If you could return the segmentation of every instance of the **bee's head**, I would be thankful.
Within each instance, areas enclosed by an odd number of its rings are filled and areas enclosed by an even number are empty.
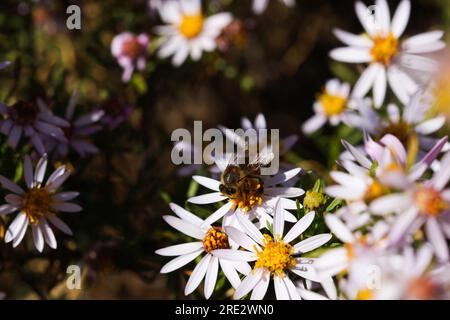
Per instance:
[[[225,195],[229,197],[234,197],[237,193],[237,189],[236,187],[222,184],[220,184],[219,189],[220,192]]]

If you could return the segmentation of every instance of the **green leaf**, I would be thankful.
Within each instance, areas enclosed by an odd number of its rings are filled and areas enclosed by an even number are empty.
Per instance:
[[[332,211],[343,203],[344,201],[340,199],[334,199],[326,209],[326,212],[330,212]]]

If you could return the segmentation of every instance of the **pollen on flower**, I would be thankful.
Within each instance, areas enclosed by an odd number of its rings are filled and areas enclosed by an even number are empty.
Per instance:
[[[241,198],[232,199],[233,205],[234,208],[238,208],[246,212],[247,212],[256,205],[260,206],[262,203],[262,196],[258,194],[247,194],[243,193]]]
[[[254,269],[263,268],[268,271],[274,275],[276,274],[280,276],[280,277],[284,277],[284,271],[287,269],[296,265],[296,260],[292,255],[294,254],[294,250],[292,246],[288,244],[283,242],[277,235],[275,239],[270,236],[266,234],[264,237],[264,248],[261,252],[255,247],[258,258],[254,266]]]
[[[358,292],[356,296],[356,300],[372,300],[374,296],[374,294],[373,290],[368,289],[364,289],[359,291]]]
[[[309,208],[307,209],[313,210],[319,207],[323,203],[324,197],[323,193],[314,191],[313,190],[309,190],[308,192],[307,190],[303,203],[304,207]]]
[[[40,218],[42,218],[45,214],[52,213],[51,205],[53,204],[52,194],[45,189],[36,187],[31,189],[24,194],[22,198],[22,205],[21,209],[24,214],[29,218],[30,223],[35,224],[39,222]]]
[[[352,244],[350,243],[346,243],[345,242],[344,247],[346,251],[348,260],[352,260],[354,258],[355,254],[355,250]]]
[[[370,202],[388,193],[388,189],[385,187],[379,182],[375,180],[371,183],[371,184],[366,192],[366,193],[365,197],[366,201]]]
[[[341,114],[346,108],[347,100],[345,97],[330,94],[326,92],[321,95],[320,94],[319,99],[318,99],[322,106],[324,113],[329,117]]]
[[[421,213],[432,216],[437,216],[445,211],[450,208],[450,204],[443,199],[440,192],[431,187],[421,187],[415,194],[414,200]]]
[[[222,231],[222,229],[218,227],[211,227],[205,236],[203,240],[203,246],[205,251],[209,253],[217,249],[227,249],[229,248],[229,244],[228,237],[226,233]]]
[[[131,58],[132,59],[136,59],[140,56],[145,53],[145,47],[140,44],[136,37],[134,37],[130,39],[123,43],[122,50],[122,54]]]
[[[193,38],[197,36],[202,32],[203,28],[204,20],[203,16],[200,12],[199,14],[193,15],[184,15],[180,24],[179,25],[179,30],[187,39]]]
[[[387,66],[391,64],[393,58],[398,54],[399,50],[399,42],[397,38],[391,33],[386,37],[379,35],[374,38],[374,45],[371,50],[370,53],[374,62],[382,63],[383,65]]]

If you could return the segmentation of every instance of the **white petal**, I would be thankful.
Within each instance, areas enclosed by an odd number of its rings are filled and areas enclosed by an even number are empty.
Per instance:
[[[368,66],[361,75],[354,87],[353,89],[352,96],[355,98],[363,98],[369,91],[372,87],[377,77],[378,72],[379,72],[383,67],[376,63],[373,63]]]
[[[198,196],[192,197],[188,199],[188,202],[196,204],[207,204],[219,202],[224,200],[228,198],[227,197],[222,195],[220,192],[213,192],[215,193],[211,193]]]
[[[277,237],[283,238],[284,228],[284,215],[282,211],[282,206],[280,205],[280,201],[278,200],[275,206],[274,220],[273,225],[273,229],[274,235],[277,239]]]
[[[231,227],[225,227],[226,234],[234,241],[242,247],[248,250],[248,251],[255,252],[255,247],[257,251],[261,251],[261,247],[257,244],[244,233],[239,230],[236,228],[229,226]]]
[[[338,28],[334,28],[333,32],[340,41],[341,41],[348,46],[353,47],[371,48],[373,46],[373,42],[367,37],[359,35],[356,35],[345,31]]]
[[[386,71],[383,67],[378,72],[375,80],[373,93],[374,95],[374,102],[376,107],[379,108],[383,103],[385,98],[386,92],[387,82]]]
[[[188,295],[194,291],[199,285],[205,276],[207,270],[209,265],[209,263],[213,255],[207,254],[201,260],[194,269],[186,285],[185,290],[185,295]]]
[[[55,215],[54,214],[52,215],[48,215],[47,218],[55,227],[64,233],[68,235],[72,235],[73,234],[72,231],[69,226]]]
[[[342,242],[347,243],[351,243],[355,240],[352,233],[343,222],[334,215],[330,214],[329,214],[325,216],[325,221],[328,227],[336,237],[340,239]]]
[[[311,237],[302,241],[294,246],[295,249],[300,253],[304,253],[309,252],[318,248],[329,241],[332,237],[332,235],[330,234],[320,234]]]
[[[348,63],[368,63],[372,61],[372,57],[367,49],[363,49],[348,47],[333,49],[329,54],[330,57],[335,60]]]
[[[426,234],[428,239],[432,245],[434,249],[436,255],[440,261],[448,261],[449,257],[449,249],[446,241],[442,231],[438,223],[435,218],[432,217],[427,220],[425,227],[426,229]]]
[[[265,296],[267,292],[270,282],[270,276],[268,273],[267,275],[263,275],[260,280],[253,289],[250,300],[262,300]]]
[[[196,239],[203,240],[205,234],[200,228],[200,227],[173,216],[169,216],[165,215],[167,216],[163,216],[163,219],[171,226],[175,229],[187,235]]]
[[[44,240],[42,232],[39,226],[33,225],[32,226],[32,230],[33,238],[36,249],[40,252],[42,252],[44,247]]]
[[[57,247],[57,242],[53,232],[50,226],[46,220],[44,219],[43,218],[39,224],[39,225],[44,236],[45,241],[52,249],[56,249]]]
[[[0,183],[4,188],[13,192],[17,194],[23,194],[24,192],[24,190],[16,184],[11,181],[3,176],[0,175]]]
[[[234,299],[239,299],[243,297],[248,294],[251,290],[253,290],[262,277],[263,275],[263,271],[260,267],[252,272],[249,273],[247,277],[243,280],[241,284],[236,291],[234,295]]]
[[[221,259],[224,259],[229,261],[242,262],[246,262],[255,261],[257,258],[256,254],[252,252],[242,251],[243,250],[223,249],[219,249],[212,251],[212,254],[217,257]]]
[[[284,242],[289,243],[295,239],[299,236],[310,226],[313,221],[315,216],[315,213],[316,212],[312,211],[308,213],[297,222],[289,231],[283,239]]]
[[[224,274],[230,283],[235,289],[240,285],[241,281],[239,276],[233,264],[234,263],[224,259],[219,259],[219,263]]]
[[[233,202],[228,202],[217,210],[206,219],[202,224],[202,226],[206,226],[210,225],[219,220],[224,216],[231,212],[235,210],[233,207]]]
[[[241,213],[237,212],[235,214],[240,224],[248,235],[256,242],[261,245],[263,246],[263,241],[264,237],[261,232],[257,229],[255,225],[250,221],[248,217]]]
[[[207,177],[201,176],[192,176],[193,180],[194,180],[201,185],[214,191],[219,191],[220,182],[216,180]]]
[[[289,292],[288,291],[284,282],[281,277],[277,274],[275,274],[274,278],[274,282],[275,292],[277,300],[290,300]]]
[[[205,281],[205,286],[204,291],[206,299],[209,299],[212,294],[214,290],[217,278],[219,265],[218,262],[219,261],[217,257],[212,256],[207,270]]]
[[[195,215],[176,204],[174,203],[170,203],[169,205],[172,211],[180,218],[195,225],[199,226],[203,224],[203,220]]]
[[[164,256],[178,256],[187,254],[196,251],[203,248],[203,243],[201,242],[190,242],[192,243],[187,243],[176,245],[171,246],[157,250],[155,252],[156,254]]]
[[[180,256],[170,261],[163,266],[160,272],[163,273],[168,273],[178,269],[184,266],[189,263],[195,259],[204,251],[203,248],[194,252]]]
[[[400,4],[399,4],[395,13],[393,17],[391,27],[391,31],[396,38],[399,38],[403,33],[406,28],[407,25],[409,20],[411,8],[411,4],[409,0],[402,0]]]

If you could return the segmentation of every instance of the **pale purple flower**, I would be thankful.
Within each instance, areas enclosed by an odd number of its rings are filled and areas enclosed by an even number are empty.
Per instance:
[[[435,173],[431,179],[424,182],[420,182],[412,183],[402,192],[390,194],[380,198],[372,202],[370,209],[373,213],[383,216],[395,213],[397,217],[393,225],[389,235],[389,240],[392,245],[397,245],[406,240],[411,240],[406,237],[412,234],[423,226],[428,240],[431,244],[437,257],[442,261],[449,261],[449,249],[446,239],[450,239],[450,188],[446,187],[450,179],[450,151],[443,158],[441,162],[441,169]]]
[[[108,127],[109,130],[112,130],[116,128],[130,117],[134,109],[132,105],[126,102],[122,102],[119,98],[110,98],[94,108],[95,111],[103,111],[103,115],[100,120],[101,124]]]
[[[66,128],[70,125],[67,121],[54,115],[42,100],[38,99],[37,104],[29,102],[20,101],[9,107],[4,104],[0,103],[0,114],[4,117],[0,121],[0,132],[8,137],[8,144],[11,148],[15,149],[19,143],[22,136],[28,138],[36,150],[41,155],[45,153],[45,149],[43,141],[44,137],[51,137],[59,141],[66,141],[62,128]]]
[[[47,166],[47,157],[45,154],[37,164],[34,173],[31,161],[29,156],[24,157],[23,173],[26,184],[26,190],[8,179],[0,175],[0,184],[6,189],[12,192],[5,197],[7,204],[0,206],[0,215],[7,215],[15,212],[19,212],[9,226],[6,232],[5,239],[6,243],[13,242],[13,247],[17,247],[22,241],[29,226],[31,227],[35,247],[41,253],[46,242],[51,248],[56,249],[57,243],[55,236],[51,228],[51,224],[65,234],[72,235],[72,231],[62,220],[57,217],[57,212],[78,212],[82,210],[80,206],[74,203],[69,202],[78,196],[79,192],[63,192],[57,193],[57,191],[70,175],[70,173],[65,166],[61,166],[52,173],[44,184],[44,179]]]
[[[143,71],[145,69],[146,63],[147,48],[149,43],[149,36],[144,33],[138,35],[128,32],[123,32],[114,37],[111,44],[111,50],[112,54],[117,60],[120,66],[123,68],[122,81],[127,82],[130,80],[136,66],[139,71]]]
[[[74,116],[76,105],[78,98],[78,91],[74,91],[66,109],[65,119],[70,125],[63,130],[67,139],[63,141],[50,138],[46,140],[46,144],[47,150],[55,150],[57,157],[65,158],[71,149],[75,150],[82,158],[88,155],[97,153],[99,149],[88,140],[89,136],[101,130],[103,128],[98,123],[104,114],[104,110],[99,110],[93,111],[74,119]]]
[[[1,62],[0,63],[0,70],[5,68],[7,67],[12,63],[9,61],[3,61]]]

